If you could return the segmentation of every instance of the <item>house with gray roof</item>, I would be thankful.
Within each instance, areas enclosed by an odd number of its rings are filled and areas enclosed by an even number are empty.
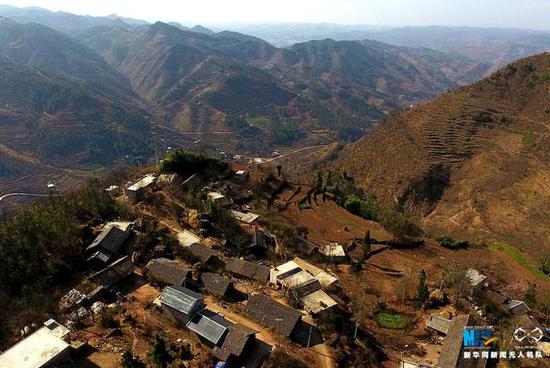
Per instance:
[[[223,267],[223,263],[217,252],[203,243],[193,243],[188,249],[193,257],[201,263],[209,268],[214,269],[219,267]]]
[[[456,317],[451,321],[446,338],[445,337],[437,365],[441,368],[456,368],[460,357],[463,346],[464,328],[468,325],[469,315],[461,315]]]
[[[90,280],[98,285],[105,287],[109,287],[113,285],[127,277],[133,274],[134,268],[134,264],[129,256],[125,256],[109,265],[103,269],[95,273],[89,277],[89,281]]]
[[[249,353],[252,349],[255,341],[255,335],[257,332],[244,326],[234,324],[230,326],[224,339],[220,346],[214,347],[213,352],[215,357],[221,361],[228,362],[232,366],[240,366],[238,362],[243,355],[249,355]]]
[[[131,234],[133,222],[109,222],[103,226],[100,233],[90,245],[86,248],[86,252],[88,255],[88,260],[97,260],[103,263],[109,263],[119,251],[121,247]]]
[[[227,261],[225,271],[237,276],[258,281],[263,283],[267,283],[269,279],[270,274],[270,270],[268,267],[251,262],[239,259],[233,258]]]
[[[164,258],[156,258],[149,261],[146,267],[147,270],[145,275],[148,279],[164,285],[173,286],[185,286],[186,282],[192,279],[192,270],[184,265],[180,265],[178,262]]]
[[[232,291],[234,284],[232,281],[218,274],[209,272],[201,273],[200,280],[205,290],[212,295],[220,297],[224,297],[228,295]]]
[[[170,286],[165,288],[159,298],[160,306],[179,323],[184,326],[187,324],[193,315],[204,308],[204,299],[203,295],[183,287],[174,286]]]
[[[246,315],[264,326],[272,329],[276,332],[287,337],[292,337],[293,333],[301,320],[302,314],[297,310],[279,303],[272,299],[262,294],[255,294],[250,297],[246,306],[245,311]]]
[[[445,335],[448,333],[451,322],[451,320],[435,315],[432,314],[429,318],[427,325],[427,327]]]
[[[193,315],[186,326],[188,329],[198,335],[202,342],[206,345],[212,348],[221,343],[231,325],[232,324],[220,315],[209,310],[205,309]]]

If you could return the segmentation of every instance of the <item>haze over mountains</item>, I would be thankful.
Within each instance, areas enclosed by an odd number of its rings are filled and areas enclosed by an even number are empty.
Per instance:
[[[259,38],[230,31],[213,32],[201,26],[147,22],[118,16],[92,17],[34,8],[22,9],[0,5],[0,15],[8,16],[0,21],[0,52],[3,68],[5,91],[15,88],[21,93],[3,93],[2,98],[2,128],[0,142],[5,160],[2,165],[7,180],[17,178],[30,183],[48,167],[72,175],[76,170],[110,166],[126,157],[143,160],[152,155],[151,130],[167,128],[175,134],[203,133],[222,134],[224,149],[264,156],[279,147],[299,147],[342,140],[353,141],[363,136],[391,111],[407,108],[481,78],[493,68],[510,59],[547,49],[550,44],[545,33],[526,31],[484,30],[477,40],[471,29],[427,28],[360,30],[361,35],[372,32],[389,42],[407,46],[397,46],[357,36],[337,36],[338,25],[331,30],[337,39],[356,38],[355,41],[326,39],[306,41],[286,47],[277,47]],[[306,37],[316,37],[313,31]]]

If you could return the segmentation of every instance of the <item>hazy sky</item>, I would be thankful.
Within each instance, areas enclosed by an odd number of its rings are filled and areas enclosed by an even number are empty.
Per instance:
[[[550,29],[550,0],[268,0],[157,0],[153,1],[133,0],[0,0],[2,2],[17,6],[38,6],[53,10],[62,10],[78,14],[105,15],[112,13],[154,21],[185,21],[207,25],[240,22],[254,23],[263,22],[323,22],[347,24],[365,24],[398,26],[409,25],[456,25],[509,27],[543,29]]]

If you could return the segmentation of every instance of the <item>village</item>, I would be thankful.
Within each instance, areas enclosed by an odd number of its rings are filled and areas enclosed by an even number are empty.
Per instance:
[[[260,170],[256,164],[205,162],[187,165],[193,157],[181,161],[155,170],[146,167],[128,175],[130,180],[124,184],[112,182],[105,190],[111,198],[131,208],[133,215],[95,226],[95,239],[82,250],[88,266],[87,276],[59,301],[59,313],[48,321],[23,327],[20,341],[0,355],[0,368],[23,367],[138,367],[150,362],[155,367],[354,367],[369,366],[415,368],[491,367],[510,358],[501,354],[509,349],[518,328],[542,333],[536,341],[524,339],[529,356],[525,367],[542,367],[542,358],[550,354],[550,336],[526,301],[512,298],[499,287],[492,271],[485,275],[484,269],[498,268],[498,263],[487,265],[472,261],[451,272],[426,258],[453,261],[452,251],[429,241],[414,249],[400,246],[392,234],[375,222],[362,219],[337,206],[327,193],[318,194],[282,179],[281,168]],[[502,326],[492,326],[499,313],[506,313],[508,341],[499,341],[500,349],[486,351],[476,359],[469,355],[462,338],[468,326],[484,326],[503,332]],[[475,259],[477,250],[471,250],[467,259]],[[451,283],[448,274],[456,276]]]

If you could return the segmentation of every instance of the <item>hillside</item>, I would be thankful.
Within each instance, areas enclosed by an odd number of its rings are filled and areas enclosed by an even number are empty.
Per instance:
[[[287,49],[278,49],[257,38],[233,32],[206,34],[187,31],[159,22],[130,31],[121,28],[103,27],[81,34],[79,38],[106,59],[111,65],[128,78],[133,88],[143,97],[161,107],[167,124],[182,131],[230,131],[236,129],[233,119],[238,118],[237,131],[240,136],[252,130],[274,144],[291,145],[298,141],[304,144],[330,141],[337,138],[356,139],[377,120],[389,111],[425,100],[467,81],[478,78],[485,70],[481,65],[428,50],[414,50],[390,46],[375,42],[335,42],[330,40],[310,42]]]
[[[150,148],[146,143],[150,134],[150,126],[144,115],[130,110],[113,99],[107,99],[82,85],[48,72],[15,63],[0,55],[0,193],[4,194],[14,192],[43,193],[49,180],[58,183],[60,191],[71,189],[88,174],[84,171],[109,165],[127,155],[132,155],[134,159],[144,158],[150,155]]]
[[[550,86],[550,54],[546,53],[516,62],[500,70],[485,80],[443,95],[428,103],[391,116],[370,136],[344,149],[336,160],[329,165],[333,170],[343,170],[354,177],[357,185],[387,205],[399,205],[420,217],[427,228],[437,233],[504,241],[532,250],[550,246],[550,229],[547,224],[550,213],[550,168],[548,164],[550,157],[550,98],[548,93]]]

